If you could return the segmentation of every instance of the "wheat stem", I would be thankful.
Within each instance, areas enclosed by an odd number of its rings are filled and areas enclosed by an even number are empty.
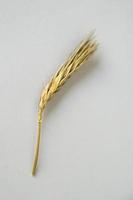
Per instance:
[[[35,155],[33,163],[32,172],[33,177],[36,173],[37,166],[38,162],[39,152],[40,147],[41,135],[42,120],[42,110],[39,110],[38,113],[38,127],[37,136],[37,140],[35,150]]]

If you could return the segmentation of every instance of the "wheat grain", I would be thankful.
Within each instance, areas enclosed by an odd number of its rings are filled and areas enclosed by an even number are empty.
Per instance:
[[[35,154],[32,171],[32,175],[35,175],[38,161],[39,151],[40,141],[41,133],[42,115],[47,103],[51,98],[63,85],[70,77],[89,57],[97,48],[97,42],[93,39],[93,35],[92,33],[83,41],[82,41],[80,45],[75,49],[73,53],[69,58],[61,67],[57,72],[52,78],[43,90],[41,95],[39,104],[38,113],[38,130],[37,141],[35,150]]]

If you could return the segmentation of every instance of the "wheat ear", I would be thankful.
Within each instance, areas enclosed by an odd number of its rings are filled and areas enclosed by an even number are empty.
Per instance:
[[[92,32],[85,40],[81,42],[79,46],[75,49],[73,53],[69,58],[61,67],[57,72],[52,78],[43,90],[41,95],[39,104],[38,113],[38,128],[37,141],[35,150],[35,154],[32,171],[32,175],[35,175],[38,161],[40,143],[41,133],[42,115],[47,104],[49,100],[50,100],[54,93],[56,93],[70,77],[89,57],[97,48],[97,42],[92,38],[94,38]]]

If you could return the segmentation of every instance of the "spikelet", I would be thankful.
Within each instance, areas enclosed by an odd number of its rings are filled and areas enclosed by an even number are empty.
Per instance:
[[[42,115],[46,106],[48,102],[51,98],[64,84],[71,76],[90,56],[97,48],[97,43],[93,38],[93,33],[90,33],[88,37],[83,41],[80,44],[74,51],[73,53],[68,59],[61,67],[52,78],[43,90],[41,95],[39,104],[38,113],[38,130],[37,141],[35,150],[35,154],[32,171],[32,175],[35,175],[38,161],[39,151],[40,141],[41,133]]]

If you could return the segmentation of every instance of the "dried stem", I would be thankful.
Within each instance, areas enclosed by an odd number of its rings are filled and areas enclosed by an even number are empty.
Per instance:
[[[41,137],[41,133],[42,119],[42,110],[39,110],[38,113],[38,125],[37,140],[35,150],[35,155],[33,164],[32,173],[33,177],[35,175],[38,162],[39,153],[40,143]]]

